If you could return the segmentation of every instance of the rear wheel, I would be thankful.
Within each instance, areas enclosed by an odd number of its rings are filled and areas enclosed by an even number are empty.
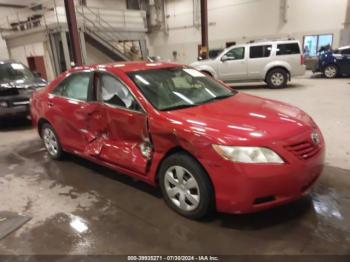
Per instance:
[[[286,70],[279,68],[275,68],[277,69],[273,69],[268,73],[266,81],[269,87],[272,88],[276,89],[277,88],[284,88],[287,86],[288,78],[288,74]]]
[[[163,161],[159,171],[159,180],[161,189],[166,203],[173,209],[180,214],[188,218],[197,219],[204,217],[212,210],[213,204],[213,191],[208,176],[202,166],[194,159],[188,155],[183,153],[179,153],[172,155]]]
[[[41,135],[43,139],[45,147],[49,155],[52,159],[58,160],[62,158],[63,156],[63,151],[57,135],[53,128],[50,124],[46,123],[42,125],[41,131]]]
[[[329,65],[325,67],[323,72],[325,77],[328,78],[335,78],[338,74],[338,70],[337,66],[333,65]]]

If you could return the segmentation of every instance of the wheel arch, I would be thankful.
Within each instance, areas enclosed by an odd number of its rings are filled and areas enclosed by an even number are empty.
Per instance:
[[[163,156],[159,162],[158,165],[156,169],[155,180],[155,184],[158,185],[159,185],[159,171],[161,166],[165,159],[166,159],[172,155],[179,153],[183,153],[194,159],[203,169],[205,172],[207,176],[209,181],[210,181],[211,187],[213,191],[214,197],[215,199],[215,190],[213,182],[206,169],[201,162],[197,159],[195,155],[192,154],[192,153],[180,146],[176,146],[168,150]]]
[[[196,67],[195,68],[195,69],[201,72],[206,73],[215,78],[217,78],[217,74],[214,69],[215,68],[210,67],[212,66],[206,65],[201,65]]]
[[[287,72],[288,76],[288,80],[290,81],[291,75],[290,71],[286,66],[282,65],[276,65],[271,67],[266,71],[264,80],[267,81],[267,78],[269,74],[272,70],[279,69],[281,69]]]
[[[37,127],[37,131],[40,137],[41,137],[41,130],[42,126],[46,123],[50,124],[52,126],[50,122],[45,118],[40,118],[38,121]]]
[[[340,69],[338,64],[332,61],[332,62],[325,64],[322,68],[323,71],[326,67],[331,66],[335,66],[339,72]]]
[[[213,77],[212,73],[207,70],[201,70],[199,71],[210,76],[211,77]]]

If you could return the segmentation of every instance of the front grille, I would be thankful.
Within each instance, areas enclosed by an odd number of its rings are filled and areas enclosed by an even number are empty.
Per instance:
[[[18,106],[29,105],[29,99],[17,99],[15,100],[9,101],[9,107],[14,107]]]
[[[307,159],[308,159],[314,156],[318,153],[320,149],[319,145],[315,145],[313,142],[309,141],[304,141],[299,143],[298,143],[287,146],[286,147],[287,150],[291,152],[300,159],[304,160]]]
[[[19,93],[18,89],[14,88],[7,88],[3,89],[0,89],[0,96],[7,96],[18,95]]]

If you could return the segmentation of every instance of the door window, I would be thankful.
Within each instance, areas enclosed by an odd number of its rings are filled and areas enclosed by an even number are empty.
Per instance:
[[[91,76],[90,72],[79,72],[81,73],[76,73],[72,74],[69,76],[58,85],[52,93],[61,96],[73,99],[75,99],[83,101],[87,101],[90,83],[90,76]]]
[[[240,60],[244,59],[245,48],[243,47],[236,47],[238,48],[234,48],[228,51],[225,55],[227,57],[231,60]]]
[[[259,46],[251,46],[250,49],[250,58],[260,58],[269,57],[271,53],[272,45],[263,45]]]
[[[101,91],[100,98],[104,103],[109,104],[114,106],[123,107],[129,109],[140,111],[141,108],[133,96],[125,85],[115,77],[111,75],[107,74],[101,74],[99,80],[100,89]]]

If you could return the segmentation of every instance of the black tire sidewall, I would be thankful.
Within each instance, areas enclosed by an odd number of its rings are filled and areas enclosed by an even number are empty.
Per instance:
[[[268,73],[266,81],[268,85],[268,87],[274,89],[285,88],[287,86],[288,80],[288,74],[286,70],[278,68],[274,69],[273,69]],[[281,73],[284,77],[284,81],[281,86],[276,86],[272,83],[271,79],[274,73]]]
[[[57,155],[55,156],[51,155],[47,150],[49,156],[53,159],[55,160],[59,160],[62,159],[63,155],[63,152],[61,144],[58,136],[56,132],[52,126],[50,124],[46,123],[42,125],[41,130],[41,135],[43,139],[44,134],[44,130],[46,129],[50,129],[54,134],[56,138],[57,144]]]
[[[208,176],[206,172],[202,166],[192,157],[184,153],[177,153],[170,156],[163,161],[158,172],[159,182],[162,191],[163,197],[168,206],[180,214],[188,218],[193,219],[199,219],[204,217],[209,214],[210,211],[212,211],[214,203],[213,194],[213,190]],[[185,211],[178,208],[171,200],[168,196],[165,187],[164,182],[165,172],[172,166],[180,166],[191,172],[198,184],[200,193],[200,201],[199,205],[195,210],[191,211]]]

